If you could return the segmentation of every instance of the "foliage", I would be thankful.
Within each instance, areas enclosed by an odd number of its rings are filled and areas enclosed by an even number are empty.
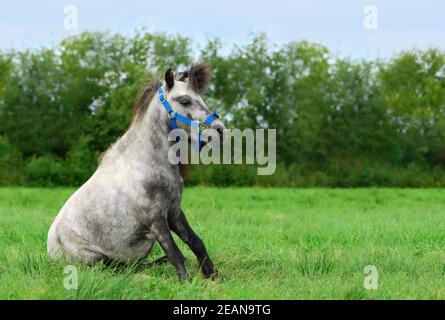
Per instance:
[[[39,157],[34,157],[27,162],[25,169],[25,171],[27,178],[28,183],[32,186],[38,186],[42,185],[47,186],[55,186],[60,185],[64,183],[64,168],[60,160],[50,155],[44,155]]]
[[[437,49],[405,51],[384,62],[344,59],[333,56],[325,46],[305,41],[294,42],[279,46],[270,46],[264,34],[256,35],[247,45],[234,47],[230,54],[222,54],[220,39],[209,40],[201,50],[196,50],[191,39],[178,35],[154,34],[141,31],[131,38],[117,34],[85,32],[65,39],[52,49],[0,52],[0,134],[16,160],[0,158],[4,172],[0,174],[0,184],[63,185],[80,185],[95,169],[99,155],[129,127],[132,106],[143,83],[162,74],[170,66],[180,69],[199,59],[208,61],[214,70],[213,83],[205,98],[209,106],[222,114],[229,128],[277,128],[277,156],[279,168],[273,177],[258,177],[253,166],[218,166],[196,167],[188,183],[209,185],[340,186],[443,186],[445,162],[445,54]]]
[[[22,156],[20,152],[16,149],[12,147],[8,140],[4,137],[0,136],[0,180],[3,185],[10,185],[23,184],[25,180],[25,177],[23,173],[23,165]]]

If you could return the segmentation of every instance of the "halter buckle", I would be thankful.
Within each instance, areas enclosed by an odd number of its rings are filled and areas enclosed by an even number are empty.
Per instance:
[[[171,119],[175,117],[176,116],[176,112],[172,110],[169,112],[168,113],[168,117]]]
[[[206,125],[204,122],[200,121],[199,123],[199,127],[201,131],[206,130],[209,128],[209,125]]]

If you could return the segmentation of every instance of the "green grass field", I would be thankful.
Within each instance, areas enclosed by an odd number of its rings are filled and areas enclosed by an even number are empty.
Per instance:
[[[121,270],[99,265],[91,268],[79,266],[77,291],[64,289],[64,263],[54,263],[46,258],[46,235],[52,220],[74,189],[44,189],[4,188],[0,191],[0,299],[445,299],[445,190],[359,189],[353,190],[331,189],[275,189],[233,188],[226,189],[206,188],[186,189],[183,206],[191,224],[207,245],[210,255],[225,278],[214,281],[203,279],[199,273],[196,261],[188,248],[177,240],[187,258],[187,265],[192,281],[179,284],[175,270],[169,263],[138,271],[131,267]],[[378,271],[378,290],[366,290],[362,284],[366,276],[363,268],[368,265],[375,265]],[[159,257],[163,254],[157,246],[149,260]]]

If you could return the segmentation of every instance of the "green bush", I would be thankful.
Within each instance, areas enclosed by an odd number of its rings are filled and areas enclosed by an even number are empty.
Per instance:
[[[251,165],[202,165],[194,166],[185,181],[187,185],[222,186],[250,186],[273,187],[341,187],[345,188],[368,187],[398,187],[402,186],[415,188],[432,187],[445,187],[445,171],[438,166],[431,169],[415,164],[411,164],[404,167],[397,166],[382,162],[363,160],[356,160],[349,163],[345,162],[336,164],[331,163],[326,171],[306,170],[302,167],[295,164],[288,166],[278,165],[274,174],[267,176],[257,176],[257,166]]]
[[[65,185],[65,169],[62,161],[50,155],[46,155],[39,157],[34,157],[30,159],[25,168],[27,183],[32,186],[39,186],[48,187]]]
[[[90,139],[84,136],[80,138],[78,142],[68,153],[64,162],[65,179],[64,183],[65,185],[78,186],[83,184],[94,172],[97,166],[98,160],[98,152],[93,151],[90,145]]]
[[[134,100],[143,83],[163,74],[168,67],[184,68],[199,55],[213,67],[212,85],[204,98],[210,108],[217,108],[228,128],[271,128],[277,130],[276,150],[279,164],[273,176],[257,176],[255,165],[195,165],[185,181],[191,185],[303,187],[364,187],[373,186],[440,187],[445,185],[445,115],[443,111],[445,98],[445,53],[439,49],[413,50],[402,52],[385,61],[350,60],[337,57],[324,46],[306,41],[293,42],[271,47],[265,35],[254,36],[248,44],[234,47],[230,54],[221,54],[220,42],[211,40],[199,52],[192,47],[192,39],[180,36],[139,32],[133,38],[105,32],[84,32],[64,39],[56,47],[33,50],[7,50],[0,53],[0,172],[0,185],[18,185],[27,184],[35,186],[79,185],[86,181],[97,166],[97,157],[124,133],[130,122]]]
[[[7,138],[0,136],[0,185],[21,185],[25,183],[25,178],[23,164],[22,155],[18,150],[11,146]]]

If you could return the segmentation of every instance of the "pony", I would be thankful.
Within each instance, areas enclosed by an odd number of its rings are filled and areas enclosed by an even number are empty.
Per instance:
[[[142,90],[134,107],[132,121],[128,129],[101,157],[96,171],[66,202],[56,217],[49,230],[47,246],[48,255],[54,259],[64,258],[70,261],[91,265],[102,261],[106,263],[112,261],[127,263],[144,259],[148,256],[156,242],[159,243],[168,260],[176,269],[181,282],[187,278],[184,256],[176,244],[172,235],[172,231],[178,235],[180,239],[186,243],[198,259],[201,271],[205,277],[213,277],[219,274],[210,258],[203,242],[190,226],[181,207],[181,202],[184,184],[180,171],[180,164],[172,164],[168,159],[169,148],[176,142],[169,139],[169,134],[172,129],[172,115],[182,115],[187,118],[201,121],[213,115],[200,96],[208,87],[211,77],[211,70],[207,63],[195,63],[187,71],[174,73],[171,68],[166,71],[163,81],[156,79],[147,84]],[[208,127],[217,131],[222,137],[225,129],[223,122],[217,117],[212,117],[211,123]],[[187,134],[188,143],[195,144],[197,139],[191,134]],[[190,131],[186,123],[180,122],[178,128]],[[165,109],[165,100],[171,108],[171,112]]]

